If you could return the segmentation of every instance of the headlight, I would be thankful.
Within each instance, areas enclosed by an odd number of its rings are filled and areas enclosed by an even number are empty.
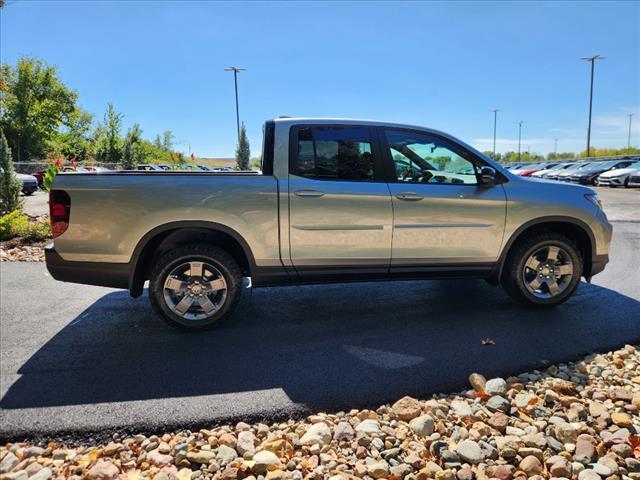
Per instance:
[[[597,207],[597,208],[602,209],[602,204],[597,194],[595,193],[591,193],[583,195],[585,198]]]

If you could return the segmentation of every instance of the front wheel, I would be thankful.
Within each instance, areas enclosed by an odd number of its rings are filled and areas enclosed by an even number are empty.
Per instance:
[[[582,276],[583,260],[580,251],[570,239],[562,234],[548,233],[541,233],[530,237],[518,243],[508,257],[506,262],[501,281],[503,288],[511,297],[528,306],[539,307],[551,307],[566,301],[576,289]]]
[[[179,247],[165,254],[156,264],[150,277],[149,290],[150,301],[154,309],[165,321],[173,326],[188,330],[201,330],[209,328],[231,314],[240,299],[242,291],[242,275],[236,260],[225,251],[217,247],[200,244],[193,244]]]

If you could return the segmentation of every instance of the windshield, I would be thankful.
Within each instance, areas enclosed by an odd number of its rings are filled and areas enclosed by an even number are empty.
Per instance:
[[[618,161],[608,161],[606,162],[598,162],[594,163],[589,166],[588,170],[605,169],[609,169],[613,167],[620,162]]]

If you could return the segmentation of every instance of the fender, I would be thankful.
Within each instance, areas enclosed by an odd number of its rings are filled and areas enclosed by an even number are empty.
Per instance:
[[[156,227],[145,234],[138,242],[135,248],[129,263],[130,267],[129,276],[129,291],[131,296],[135,298],[139,297],[143,291],[144,280],[139,267],[140,258],[146,246],[158,235],[171,230],[175,230],[187,228],[201,228],[209,230],[221,232],[230,236],[240,245],[248,261],[251,274],[256,271],[256,266],[255,259],[249,246],[242,236],[236,231],[222,224],[208,221],[192,220],[185,220],[166,223]]]
[[[504,246],[494,269],[490,276],[491,281],[498,282],[501,277],[506,258],[509,251],[515,242],[522,233],[529,228],[539,224],[553,222],[568,223],[576,226],[582,229],[588,236],[590,243],[592,255],[596,250],[596,246],[595,237],[590,227],[583,221],[572,217],[558,216],[546,216],[533,219],[525,223],[516,229],[507,241]],[[591,264],[592,258],[584,259]]]

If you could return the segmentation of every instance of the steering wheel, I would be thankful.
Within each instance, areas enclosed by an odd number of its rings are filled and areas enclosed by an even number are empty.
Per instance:
[[[429,171],[424,171],[421,176],[420,178],[420,182],[423,183],[427,183],[435,176]]]

